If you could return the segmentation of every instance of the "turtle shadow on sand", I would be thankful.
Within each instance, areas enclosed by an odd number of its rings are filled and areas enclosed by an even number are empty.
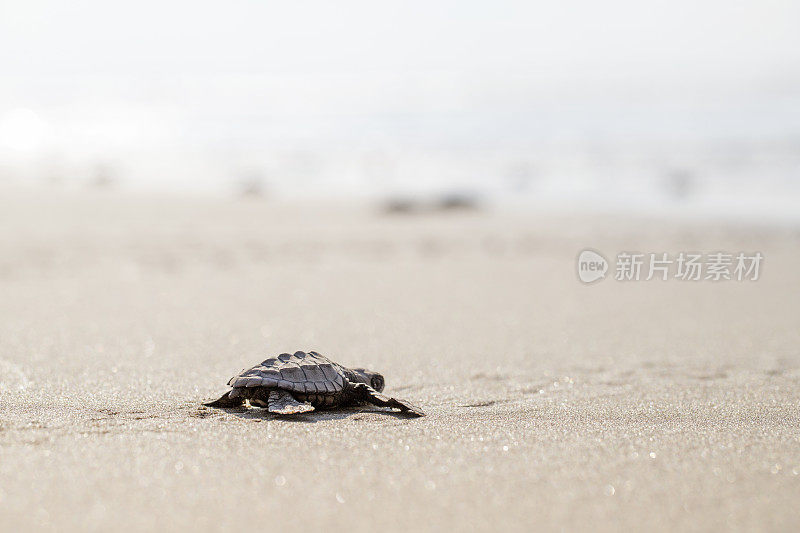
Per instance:
[[[377,408],[348,408],[332,410],[318,410],[305,413],[288,415],[273,413],[266,409],[247,407],[238,407],[236,408],[219,408],[218,410],[245,420],[266,421],[280,421],[304,423],[316,423],[320,421],[353,419],[354,420],[363,420],[363,415],[372,414],[378,414],[401,420],[409,420],[417,417],[402,412],[386,410]],[[202,412],[208,412],[206,407]]]

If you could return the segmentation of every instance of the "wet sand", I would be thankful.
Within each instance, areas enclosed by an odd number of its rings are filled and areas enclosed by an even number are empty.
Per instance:
[[[800,518],[800,232],[790,229],[700,223],[548,216],[491,212],[386,216],[366,206],[278,205],[259,200],[150,198],[107,193],[41,193],[0,191],[0,525],[2,530],[114,531],[189,528],[230,531],[319,529],[336,531],[483,530],[793,530]],[[429,416],[412,420],[370,407],[283,419],[255,410],[218,411],[199,404],[220,394],[233,373],[279,352],[314,349],[343,364],[382,370],[390,392],[420,405]],[[758,282],[603,282],[587,287],[576,280],[575,257],[586,246],[605,252],[760,251],[766,256]]]

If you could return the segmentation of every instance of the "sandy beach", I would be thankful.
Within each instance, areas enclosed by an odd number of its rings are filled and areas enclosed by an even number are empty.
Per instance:
[[[509,213],[497,210],[390,216],[367,204],[287,204],[260,200],[125,195],[112,191],[46,193],[5,189],[0,194],[0,527],[3,531],[252,530],[396,531],[669,530],[795,531],[800,523],[800,237],[797,229],[724,223]],[[387,391],[420,405],[429,416],[410,420],[371,406],[281,419],[257,409],[224,411],[200,405],[224,392],[230,376],[274,354],[314,349],[345,365],[370,367],[386,375]],[[614,281],[585,285],[576,278],[575,256],[586,247],[604,252],[759,251],[765,256],[760,279],[754,282]]]

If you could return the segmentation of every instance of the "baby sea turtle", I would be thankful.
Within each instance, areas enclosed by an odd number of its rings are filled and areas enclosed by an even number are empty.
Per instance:
[[[382,375],[362,368],[348,369],[313,351],[307,353],[300,351],[291,354],[286,353],[270,358],[232,378],[227,384],[234,388],[215,401],[204,405],[212,407],[237,407],[243,405],[246,399],[253,406],[268,408],[269,412],[285,415],[304,413],[318,409],[341,407],[364,403],[397,408],[411,416],[425,416],[419,408],[405,401],[383,395],[384,379]]]

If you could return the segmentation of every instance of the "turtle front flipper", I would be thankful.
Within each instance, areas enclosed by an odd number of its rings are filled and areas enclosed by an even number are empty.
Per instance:
[[[314,407],[308,403],[299,402],[293,395],[286,391],[278,389],[269,390],[268,411],[276,414],[287,415],[298,414],[313,411]]]
[[[406,414],[417,417],[425,416],[425,414],[421,409],[406,401],[387,396],[383,394],[363,383],[359,383],[355,385],[355,391],[360,400],[366,402],[379,406],[397,408]]]
[[[244,402],[244,398],[241,396],[231,398],[231,391],[227,391],[222,397],[212,402],[206,403],[203,404],[209,407],[224,408],[233,408],[241,406]]]

